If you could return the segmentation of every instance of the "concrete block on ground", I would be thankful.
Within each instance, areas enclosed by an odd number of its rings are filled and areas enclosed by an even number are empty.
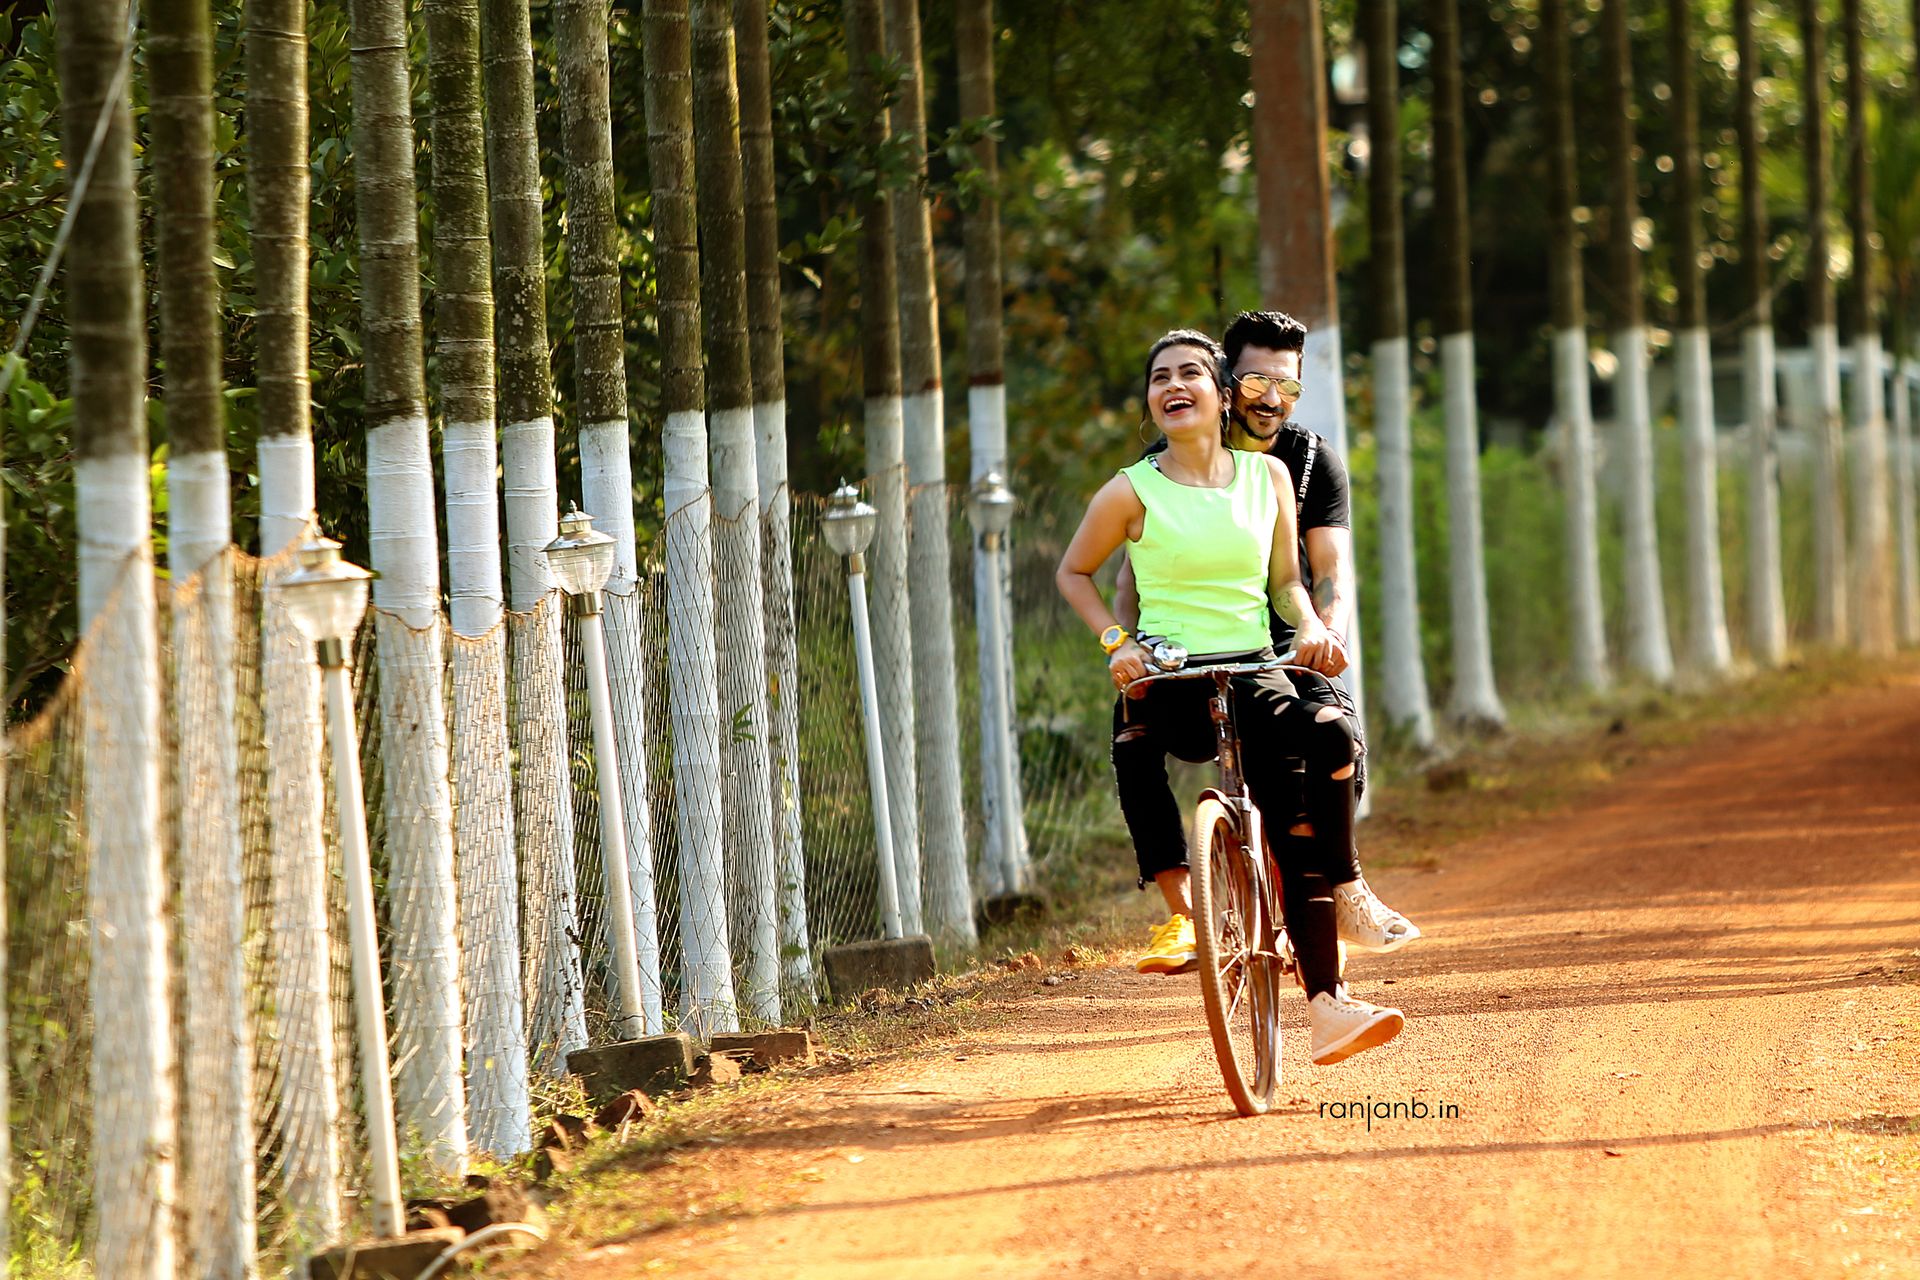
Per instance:
[[[813,1062],[813,1049],[809,1033],[804,1030],[783,1029],[756,1033],[718,1033],[713,1036],[709,1047],[712,1052],[718,1053],[743,1051],[749,1053],[756,1064],[765,1068],[791,1060],[806,1064]]]
[[[326,1250],[310,1259],[311,1280],[414,1280],[450,1246],[464,1239],[467,1233],[453,1226],[412,1232],[391,1239],[366,1239]]]
[[[847,944],[825,950],[822,958],[833,999],[839,1003],[847,1003],[873,987],[902,992],[932,979],[935,973],[932,941],[926,934],[897,939],[884,939]]]
[[[750,1056],[746,1051],[716,1052],[698,1055],[695,1060],[694,1072],[689,1082],[690,1087],[700,1088],[737,1083],[742,1077],[744,1067],[751,1062]]]
[[[983,900],[976,909],[976,926],[980,931],[1026,919],[1036,919],[1044,914],[1046,907],[1045,900],[1033,893],[1019,892],[1002,894]]]
[[[568,1055],[568,1070],[580,1077],[589,1099],[600,1105],[629,1090],[639,1089],[651,1095],[684,1087],[694,1067],[691,1042],[682,1032],[578,1050]]]

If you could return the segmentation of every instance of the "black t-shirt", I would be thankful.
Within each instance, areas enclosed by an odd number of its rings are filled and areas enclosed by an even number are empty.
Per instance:
[[[1300,579],[1312,595],[1313,579],[1304,537],[1309,529],[1326,527],[1350,528],[1350,498],[1348,473],[1341,458],[1320,435],[1297,423],[1282,423],[1268,452],[1284,463],[1295,487]],[[1270,627],[1276,651],[1284,651],[1291,643],[1293,628],[1270,609]],[[1164,438],[1146,451],[1155,454],[1167,446]]]

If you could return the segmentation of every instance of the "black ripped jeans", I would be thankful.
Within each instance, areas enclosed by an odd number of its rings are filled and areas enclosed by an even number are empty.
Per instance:
[[[1333,778],[1356,760],[1353,720],[1346,714],[1320,719],[1325,703],[1304,701],[1285,672],[1275,671],[1231,681],[1232,716],[1241,746],[1242,773],[1261,816],[1281,878],[1287,924],[1295,942],[1310,996],[1337,983],[1337,956],[1330,884],[1353,880],[1355,777]],[[1166,770],[1166,755],[1197,763],[1216,755],[1216,738],[1209,708],[1213,682],[1197,678],[1151,684],[1144,698],[1116,700],[1112,759],[1123,813],[1133,839],[1142,885],[1160,874],[1188,865],[1184,811],[1172,792]],[[1315,828],[1312,838],[1290,836],[1288,830],[1303,818]],[[1254,660],[1267,655],[1251,654],[1229,660]]]

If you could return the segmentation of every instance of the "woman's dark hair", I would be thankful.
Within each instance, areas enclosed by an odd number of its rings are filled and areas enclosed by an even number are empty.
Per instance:
[[[1287,313],[1275,311],[1249,311],[1240,313],[1229,326],[1225,335],[1225,361],[1229,371],[1236,367],[1240,356],[1246,347],[1252,346],[1275,351],[1304,351],[1307,332],[1303,324]]]
[[[1221,407],[1221,433],[1224,442],[1230,423],[1227,373],[1228,367],[1224,352],[1219,343],[1205,333],[1191,329],[1176,329],[1168,332],[1154,342],[1147,355],[1143,377],[1143,389],[1150,394],[1150,380],[1155,361],[1162,352],[1171,346],[1191,346],[1205,353],[1218,391]],[[1143,394],[1143,427],[1151,427],[1152,419]],[[1149,452],[1158,451],[1150,447]]]

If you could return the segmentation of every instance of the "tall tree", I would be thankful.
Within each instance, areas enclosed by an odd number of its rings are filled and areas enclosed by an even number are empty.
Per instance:
[[[692,54],[701,309],[707,324],[709,410],[716,574],[716,634],[720,699],[730,721],[746,730],[727,734],[722,744],[723,810],[726,846],[735,852],[729,912],[734,946],[741,952],[745,1008],[756,1018],[777,1025],[781,1020],[777,865],[771,822],[765,641],[752,375],[746,291],[745,221],[732,0],[693,0]]]
[[[433,113],[430,132],[437,359],[447,526],[452,650],[455,835],[459,861],[462,981],[468,1015],[466,1053],[471,1136],[484,1150],[512,1153],[529,1104],[523,1069],[526,1048],[517,959],[519,869],[515,849],[506,701],[506,653],[495,426],[494,332],[485,130],[482,118],[479,9],[477,0],[427,0],[424,4]]]
[[[1733,12],[1738,62],[1735,114],[1740,162],[1740,258],[1748,306],[1743,323],[1743,379],[1747,442],[1747,561],[1748,647],[1755,663],[1777,667],[1786,657],[1787,633],[1781,565],[1777,436],[1777,396],[1768,247],[1768,217],[1763,179],[1763,153],[1756,117],[1758,67],[1754,35],[1753,0],[1734,0]]]
[[[175,1274],[175,1067],[170,1001],[171,961],[165,922],[168,894],[161,827],[159,658],[149,519],[144,288],[135,199],[128,73],[131,64],[129,6],[110,0],[76,0],[62,7],[56,30],[65,171],[89,185],[70,194],[77,204],[66,280],[76,508],[79,537],[79,621],[87,640],[87,711],[84,750],[92,1036],[94,1275],[160,1280]]]
[[[716,664],[704,369],[701,358],[701,302],[688,0],[647,0],[644,7],[645,93],[662,363],[668,612],[675,777],[679,819],[682,932],[687,976],[683,998],[689,1021],[707,1032],[738,1027],[727,926],[718,793],[720,724],[714,676]]]
[[[952,747],[959,737],[952,613],[942,365],[930,206],[925,194],[927,139],[918,0],[886,0],[888,57],[904,74],[892,112],[892,132],[908,141],[916,174],[915,186],[896,195],[896,250],[900,307],[904,445],[910,494],[909,572],[916,744],[921,783],[920,814],[926,865],[925,914],[932,930],[944,939],[964,943],[975,940],[971,891],[968,883],[959,757]]]
[[[1320,434],[1343,458],[1347,452],[1346,413],[1337,290],[1335,286],[1331,182],[1324,145],[1328,116],[1322,21],[1319,5],[1262,3],[1251,6],[1251,68],[1254,90],[1252,129],[1260,242],[1258,256],[1260,291],[1265,306],[1290,310],[1308,329],[1301,376],[1305,391],[1292,419]],[[1362,699],[1361,642],[1357,606],[1347,644],[1352,663],[1345,677],[1357,701]]]
[[[1802,135],[1808,227],[1807,267],[1805,280],[1808,339],[1813,359],[1814,402],[1808,429],[1813,446],[1814,634],[1823,645],[1842,645],[1848,634],[1846,540],[1843,518],[1838,335],[1835,314],[1828,221],[1830,177],[1827,90],[1830,74],[1819,0],[1800,0],[1799,13],[1803,53]]]
[[[805,893],[805,867],[800,804],[798,685],[792,557],[779,229],[775,182],[767,0],[736,0],[735,21],[744,185],[748,319],[751,349],[758,495],[762,533],[763,594],[771,732],[768,740],[780,902],[780,931],[785,1007],[805,1011],[814,1003],[814,981]]]
[[[1572,663],[1574,677],[1589,690],[1605,689],[1610,682],[1601,604],[1593,437],[1580,230],[1574,214],[1579,202],[1567,0],[1541,0],[1540,13],[1549,152],[1549,267],[1552,289],[1554,414],[1562,435]]]
[[[646,671],[639,644],[638,564],[635,546],[618,225],[615,212],[607,32],[610,18],[607,0],[557,0],[553,7],[557,50],[557,79],[566,162],[568,257],[573,290],[576,388],[574,409],[582,473],[583,502],[599,528],[616,539],[615,565],[607,587],[605,626],[615,711],[616,746],[624,809],[644,1014],[649,1031],[663,1030],[657,911],[649,794],[645,782],[648,741],[644,708]],[[689,807],[703,820],[707,799],[692,794],[710,789],[713,774],[688,778],[675,763],[675,781],[683,815]],[[715,731],[702,721],[675,727],[703,741]],[[695,852],[698,866],[699,844],[682,844]],[[710,911],[724,911],[718,898]]]
[[[278,1045],[282,1101],[272,1120],[284,1159],[279,1179],[294,1238],[312,1241],[336,1238],[342,1229],[340,1127],[332,998],[327,866],[324,857],[321,692],[312,652],[271,590],[262,613],[262,701],[269,787],[272,916],[275,945],[272,1039]],[[308,277],[310,189],[306,17],[304,0],[247,0],[244,8],[249,210],[253,241],[261,555],[271,559],[270,581],[294,568],[291,551],[307,534],[315,513],[314,455],[310,423]]]
[[[370,547],[372,558],[388,844],[397,1119],[418,1132],[437,1164],[455,1170],[464,1165],[467,1151],[459,956],[446,725],[436,518],[426,412],[420,306],[418,233],[406,7],[402,0],[351,0],[353,136],[363,326]]]
[[[526,1092],[527,1038],[544,1064],[554,1065],[558,1045],[586,1043],[575,890],[574,840],[561,610],[544,547],[557,536],[558,494],[552,386],[547,337],[543,208],[528,0],[481,0],[481,19],[500,430],[511,607],[526,618],[508,631],[514,712],[509,725],[520,767],[514,774],[516,831],[525,886],[525,962],[522,982],[519,918],[504,900],[484,928],[467,921],[474,947],[486,953],[470,960],[471,969],[486,968],[485,991],[519,980],[527,1012],[522,1051],[490,1060],[475,1054],[468,1064],[476,1143],[500,1155],[521,1151],[532,1145],[530,1110],[511,1101]],[[506,1046],[513,1031],[503,1024],[498,1030]],[[473,1017],[477,1050],[483,1023]]]
[[[923,932],[919,823],[916,805],[918,768],[914,725],[908,549],[907,468],[905,460],[898,277],[895,257],[891,193],[876,183],[861,195],[860,286],[866,463],[878,518],[869,564],[873,587],[875,671],[882,731],[889,746],[886,767],[894,855],[902,924],[909,936]],[[877,158],[888,136],[887,112],[879,75],[886,62],[882,0],[848,0],[845,15],[855,118],[861,122],[860,142],[869,155]]]
[[[223,349],[219,291],[214,271],[214,175],[211,12],[206,0],[153,0],[149,22],[150,128],[165,406],[169,414],[168,555],[175,592],[170,615],[174,639],[175,775],[179,807],[176,837],[180,870],[185,1017],[185,1246],[195,1272],[219,1280],[240,1280],[253,1274],[255,1185],[253,1160],[252,1059],[244,965],[244,884],[239,815],[231,529],[221,370]]]
[[[1661,581],[1654,493],[1655,459],[1648,377],[1648,354],[1642,278],[1631,53],[1628,29],[1628,0],[1605,0],[1600,21],[1608,105],[1606,110],[1609,171],[1609,281],[1615,307],[1615,436],[1622,458],[1624,500],[1622,506],[1628,662],[1650,679],[1664,684],[1674,674]]]
[[[1691,30],[1691,5],[1685,0],[1667,0],[1668,33],[1674,138],[1673,269],[1678,291],[1678,323],[1675,345],[1681,428],[1685,443],[1688,627],[1690,657],[1695,668],[1721,674],[1731,667],[1731,651],[1725,618],[1717,504],[1717,466],[1711,372],[1711,355],[1699,219],[1701,195],[1696,81],[1699,71]]]
[[[1893,571],[1890,514],[1890,487],[1884,406],[1883,361],[1879,291],[1874,269],[1873,171],[1868,144],[1869,77],[1864,58],[1865,32],[1860,0],[1843,0],[1848,120],[1848,220],[1852,246],[1852,285],[1848,292],[1850,326],[1853,332],[1853,393],[1852,542],[1856,641],[1863,652],[1878,656],[1890,655],[1895,647]]]
[[[997,143],[991,131],[982,127],[972,149],[979,178],[963,208],[970,460],[970,483],[995,472],[1011,483],[1008,457],[1003,325],[1003,280],[998,194],[999,174]],[[1000,714],[991,696],[980,697],[982,795],[984,804],[987,854],[981,859],[983,890],[990,896],[1022,889],[1028,863],[1018,768],[1003,771],[1012,781],[1012,794],[1002,795],[1001,754],[1015,747],[1002,739]],[[982,124],[996,117],[993,0],[957,0],[956,43],[960,113],[965,120]],[[992,592],[1002,596],[1005,635],[995,638],[982,625],[976,629],[980,689],[993,689],[994,646],[1000,646],[999,661],[1011,672],[1013,617],[1005,538],[990,552],[976,533],[973,547],[975,618],[988,618]]]
[[[1889,249],[1902,244],[1904,269],[1895,272],[1893,324],[1896,395],[1892,412],[1894,509],[1899,639],[1904,645],[1920,645],[1920,545],[1916,533],[1916,503],[1911,380],[1915,372],[1915,354],[1912,348],[1916,261],[1920,256],[1920,202],[1904,201],[1907,226],[1889,230]],[[1914,92],[1920,96],[1920,8],[1916,8],[1910,32],[1913,43]],[[1920,148],[1908,130],[1900,130],[1908,139],[1906,173],[1920,184]],[[1883,129],[1906,123],[1904,114],[1882,112]]]
[[[1432,0],[1434,185],[1441,272],[1436,315],[1445,390],[1446,469],[1448,486],[1450,617],[1454,676],[1448,712],[1458,721],[1491,729],[1504,725],[1506,719],[1494,678],[1488,613],[1479,480],[1479,444],[1471,275],[1472,227],[1467,204],[1468,173],[1465,158],[1458,0]]]
[[[1397,0],[1378,0],[1361,6],[1362,38],[1366,46],[1371,310],[1375,331],[1371,350],[1378,468],[1378,491],[1383,633],[1381,652],[1381,702],[1387,718],[1423,750],[1433,744],[1433,725],[1421,655],[1412,487],[1411,395],[1401,194]]]

